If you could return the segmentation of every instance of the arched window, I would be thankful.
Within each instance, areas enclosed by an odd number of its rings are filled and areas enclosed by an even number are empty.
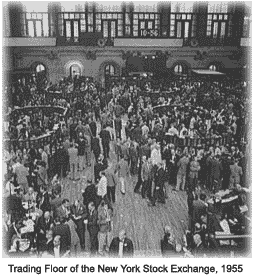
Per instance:
[[[218,70],[217,69],[216,66],[212,64],[212,65],[209,66],[209,70],[214,71]]]
[[[38,64],[36,67],[36,71],[37,73],[45,71],[45,66],[42,64]]]
[[[106,65],[105,70],[105,74],[108,75],[112,76],[115,75],[116,71],[114,66],[112,65]]]
[[[75,64],[71,66],[70,69],[70,74],[73,78],[75,75],[81,75],[81,70],[79,65]]]
[[[183,73],[183,69],[182,65],[178,64],[174,67],[174,72],[177,73]]]

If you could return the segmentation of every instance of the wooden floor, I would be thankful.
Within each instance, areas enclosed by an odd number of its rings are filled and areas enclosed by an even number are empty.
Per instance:
[[[162,239],[164,232],[164,227],[167,225],[171,226],[173,232],[180,243],[183,235],[187,227],[188,222],[187,203],[187,197],[185,192],[174,192],[170,186],[167,187],[168,199],[166,200],[166,204],[159,204],[155,207],[149,207],[146,199],[142,199],[141,194],[134,194],[134,187],[138,177],[131,177],[128,181],[128,185],[126,188],[126,194],[123,196],[120,192],[120,188],[116,187],[116,202],[113,206],[114,210],[114,226],[113,235],[117,236],[119,231],[124,228],[127,232],[127,236],[133,241],[136,255],[143,256],[141,255],[160,256],[160,239]],[[62,197],[69,199],[73,203],[75,199],[82,199],[82,191],[85,187],[86,179],[91,178],[92,170],[93,167],[85,170],[80,174],[81,180],[77,182],[73,182],[67,178],[63,180],[63,190]],[[114,156],[112,152],[110,156]]]
[[[134,187],[138,177],[131,177],[126,188],[126,194],[123,196],[120,192],[120,187],[116,187],[116,202],[113,206],[114,210],[114,226],[113,235],[117,236],[120,230],[124,228],[127,232],[127,236],[134,242],[135,256],[149,256],[156,257],[160,256],[160,241],[163,237],[164,233],[164,227],[167,225],[171,226],[173,232],[178,242],[181,243],[183,235],[188,226],[187,198],[186,193],[181,191],[179,192],[172,191],[171,185],[167,187],[168,200],[166,200],[166,204],[159,204],[155,207],[149,207],[146,199],[142,199],[141,194],[134,194]],[[77,182],[73,182],[66,177],[63,181],[63,190],[62,197],[69,199],[71,203],[76,199],[82,199],[82,191],[85,187],[86,179],[93,177],[94,160],[92,157],[92,167],[87,168],[80,174],[81,180]],[[110,153],[110,160],[112,161],[116,160],[115,155],[112,150]]]

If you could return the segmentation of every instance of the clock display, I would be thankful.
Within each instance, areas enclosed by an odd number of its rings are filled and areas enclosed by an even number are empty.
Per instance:
[[[159,30],[155,29],[142,29],[144,30],[140,30],[140,33],[141,37],[158,37],[159,35]]]

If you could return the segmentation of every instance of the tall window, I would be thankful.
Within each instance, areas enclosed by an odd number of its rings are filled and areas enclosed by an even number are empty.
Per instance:
[[[96,31],[98,32],[102,32],[104,37],[107,38],[123,37],[123,14],[121,13],[96,13]]]
[[[112,76],[116,74],[116,71],[114,66],[112,65],[106,65],[105,68],[105,75]]]
[[[21,17],[23,18],[22,21],[23,22],[22,31],[24,36],[35,37],[49,37],[49,28],[48,13],[26,13]]]
[[[185,14],[177,13],[171,13],[170,16],[170,37],[183,38],[195,37],[196,33],[195,16],[195,14],[191,14],[183,13]]]
[[[207,17],[207,36],[215,38],[224,38],[227,34],[229,19],[229,15],[227,14],[208,14]]]
[[[227,14],[228,10],[228,2],[214,2],[212,1],[208,3],[207,28],[207,35],[208,37],[217,38],[223,38],[227,36],[231,36],[232,34],[232,22],[231,18],[229,14]]]
[[[196,16],[193,12],[193,2],[191,1],[189,2],[171,2],[170,26],[170,37],[181,38],[186,38],[195,37],[196,35]]]
[[[160,14],[156,13],[134,13],[133,16],[133,36],[138,37],[156,37],[160,36]]]
[[[250,38],[251,36],[251,17],[246,16],[244,17],[243,28],[243,33],[242,37],[245,38]]]
[[[183,73],[183,69],[182,65],[179,64],[174,67],[174,72],[177,73]]]

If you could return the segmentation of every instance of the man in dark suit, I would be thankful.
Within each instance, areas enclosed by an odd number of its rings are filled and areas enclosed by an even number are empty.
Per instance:
[[[100,143],[99,138],[95,136],[95,137],[92,138],[91,143],[91,147],[95,157],[97,163],[98,161],[98,159],[101,153]]]
[[[85,226],[84,221],[87,217],[88,215],[86,207],[78,200],[75,200],[75,202],[73,206],[72,204],[71,211],[72,217],[77,227],[77,229],[76,230],[79,237],[82,250],[86,249],[85,248]]]
[[[91,130],[92,136],[95,137],[96,137],[97,133],[97,126],[96,122],[91,120],[89,124],[89,126]]]
[[[69,201],[68,199],[64,199],[62,202],[62,204],[56,211],[56,216],[60,218],[65,218],[66,220],[69,216],[70,212],[69,205]]]
[[[38,220],[38,221],[36,225],[37,240],[37,247],[38,251],[41,251],[41,246],[44,244],[42,243],[45,239],[46,241],[46,232],[50,230],[53,226],[54,221],[52,217],[50,216],[50,212],[48,211],[46,211],[43,216],[41,216]]]
[[[91,253],[92,257],[93,256],[95,255],[98,249],[98,234],[99,230],[97,222],[98,220],[98,213],[96,209],[95,204],[92,202],[90,202],[88,206],[89,213],[88,214],[88,221],[87,226],[90,237]]]
[[[162,241],[161,239],[161,249],[162,255],[163,257],[167,257],[174,256],[176,253],[176,244],[175,239],[172,233],[171,234],[171,230],[170,226],[166,226],[164,231],[165,231],[164,237]]]
[[[143,157],[143,162],[141,172],[142,188],[141,195],[142,193],[142,198],[146,198],[147,194],[148,196],[149,182],[149,178],[151,167],[147,160],[146,161],[146,156]]]
[[[115,124],[116,138],[119,138],[121,141],[121,135],[122,125],[122,121],[120,117],[116,117],[118,118],[115,118],[114,123]]]
[[[204,256],[206,254],[206,250],[207,250],[204,246],[202,242],[202,240],[200,234],[195,234],[193,237],[195,245],[195,247],[192,252],[192,254],[196,257],[200,257],[200,258]]]
[[[202,215],[206,214],[208,205],[205,201],[206,197],[206,195],[202,193],[201,192],[199,199],[193,201],[192,216],[192,231],[194,228],[196,223],[200,222],[201,218]]]
[[[126,232],[125,230],[121,230],[118,237],[113,238],[112,242],[111,243],[109,251],[109,255],[112,257],[118,257],[122,258],[133,257],[134,253],[134,249],[132,241],[126,237]]]
[[[47,211],[51,211],[51,208],[49,196],[47,189],[47,187],[45,186],[41,186],[40,189],[40,194],[38,194],[37,202],[38,204],[38,208],[42,210],[43,212]]]
[[[87,180],[87,186],[85,190],[82,195],[83,197],[83,202],[84,206],[88,209],[88,206],[90,202],[92,202],[96,204],[96,207],[98,202],[97,197],[97,191],[96,187],[92,182],[91,180]]]
[[[165,171],[161,162],[158,166],[158,168],[155,179],[155,187],[154,192],[151,203],[151,206],[155,206],[156,201],[161,202],[159,203],[165,204],[164,186],[165,180]]]
[[[104,129],[100,131],[100,136],[102,140],[103,151],[105,158],[109,158],[110,145],[111,137],[110,132],[107,130],[106,129],[104,125]]]
[[[57,210],[62,204],[63,199],[61,197],[61,193],[55,192],[53,192],[53,194],[55,198],[50,201],[51,209],[51,210],[53,213],[53,217],[55,217],[57,212]]]
[[[54,237],[56,236],[60,236],[61,238],[60,243],[62,247],[63,252],[70,250],[71,240],[71,234],[69,226],[66,223],[65,225],[65,220],[66,219],[57,217],[55,218],[55,222],[56,226],[53,229],[53,233]]]

